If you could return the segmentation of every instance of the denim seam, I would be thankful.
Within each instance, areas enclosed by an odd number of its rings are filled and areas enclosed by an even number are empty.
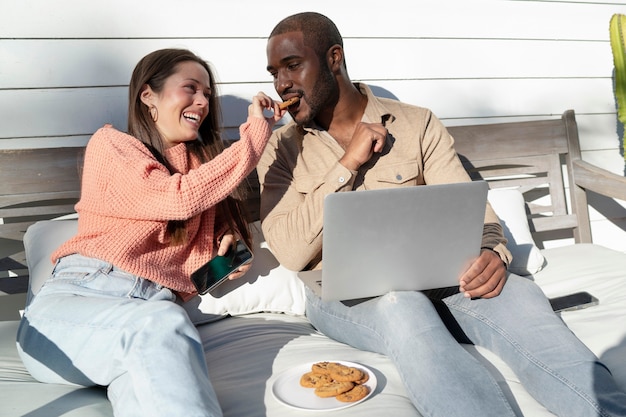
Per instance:
[[[316,307],[317,311],[328,317],[333,317],[336,319],[348,324],[352,326],[357,326],[366,329],[371,332],[375,334],[378,340],[382,340],[387,350],[392,353],[395,353],[393,347],[381,335],[379,331],[372,327],[366,325],[362,323],[356,323],[348,319],[344,315],[340,316],[336,314],[330,312],[322,308]]]
[[[598,403],[591,398],[578,387],[570,382],[570,381],[533,356],[519,344],[514,341],[505,331],[487,318],[474,312],[474,311],[452,303],[445,303],[448,307],[465,314],[473,317],[499,334],[520,353],[525,357],[533,364],[547,373],[568,387],[591,406],[597,412],[603,417],[610,417],[610,415],[605,413]]]
[[[45,321],[51,323],[60,323],[66,326],[70,326],[78,329],[83,328],[87,328],[105,330],[118,330],[123,328],[123,325],[117,326],[104,326],[100,324],[94,324],[78,322],[53,318],[50,317],[45,314],[34,314],[30,312],[24,316],[27,318],[31,318],[35,319],[39,321]]]
[[[356,323],[348,319],[344,315],[340,316],[332,313],[322,308],[317,307],[318,312],[320,312],[327,316],[337,319],[349,324],[349,325],[361,327],[370,331],[375,334],[378,340],[382,340],[387,350],[387,352],[392,353],[394,358],[397,357],[393,348],[393,345],[383,337],[382,338],[381,333],[374,328],[362,323]],[[515,413],[508,402],[506,397],[502,391],[497,383],[492,379],[502,401],[509,409],[512,415],[516,414]],[[416,390],[406,386],[409,382],[403,378],[403,382],[404,382],[407,392],[415,392]],[[417,410],[421,413],[424,414],[424,411]],[[389,357],[389,355],[387,354],[384,355]],[[422,403],[422,407],[424,406]]]

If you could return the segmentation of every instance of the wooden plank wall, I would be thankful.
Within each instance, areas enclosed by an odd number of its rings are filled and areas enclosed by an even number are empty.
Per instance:
[[[0,149],[85,145],[91,133],[106,122],[125,130],[127,84],[134,64],[149,51],[164,47],[187,47],[212,62],[219,79],[228,138],[236,139],[251,96],[261,89],[277,97],[265,68],[266,36],[283,16],[310,9],[326,14],[336,22],[344,38],[350,77],[370,83],[378,93],[430,108],[448,125],[558,117],[565,109],[576,109],[585,160],[615,172],[624,173],[612,80],[613,64],[609,41],[609,20],[614,13],[626,13],[626,2],[513,0],[441,0],[408,2],[403,0],[340,2],[328,0],[282,2],[181,0],[152,0],[93,2],[77,0],[0,0]],[[595,241],[626,251],[626,219],[622,202],[591,198]]]

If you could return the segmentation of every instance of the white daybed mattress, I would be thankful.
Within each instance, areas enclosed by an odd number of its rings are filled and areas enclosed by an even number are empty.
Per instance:
[[[271,391],[272,383],[280,373],[302,363],[330,359],[345,360],[361,363],[372,369],[377,376],[378,386],[371,398],[356,406],[334,412],[338,416],[419,416],[406,397],[404,389],[396,371],[389,361],[381,355],[356,350],[318,334],[303,317],[272,313],[258,313],[228,318],[200,326],[211,375],[226,416],[310,416],[311,412],[299,411],[283,406],[273,398]],[[544,250],[548,265],[534,277],[549,297],[585,289],[601,299],[599,305],[583,310],[563,313],[562,317],[573,331],[608,365],[622,387],[626,390],[626,328],[626,255],[598,246],[581,244],[567,247]],[[16,321],[0,322],[0,415],[4,417],[112,416],[104,389],[79,389],[65,386],[41,384],[33,380],[22,365],[15,349]],[[530,397],[510,370],[500,360],[484,350],[468,346],[468,350],[484,361],[518,405],[521,415],[537,417],[552,415]]]
[[[272,383],[280,373],[300,364],[318,360],[337,359],[361,363],[373,369],[379,382],[376,392],[365,402],[354,407],[332,413],[338,416],[390,415],[397,416],[420,416],[407,399],[404,388],[395,369],[388,359],[381,355],[357,350],[329,339],[315,332],[303,318],[264,313],[231,318],[200,328],[207,351],[211,352],[207,357],[212,377],[217,381],[216,387],[226,416],[310,416],[311,412],[297,412],[277,402],[271,394]],[[562,313],[564,321],[610,368],[622,388],[626,390],[626,297],[626,258],[624,254],[594,245],[582,244],[567,247],[542,250],[548,265],[534,277],[550,297],[586,289],[601,300],[599,305],[582,310]],[[483,361],[496,377],[507,394],[518,406],[519,415],[537,417],[554,416],[527,394],[513,373],[498,357],[481,348],[465,346],[472,354]],[[251,401],[242,401],[241,391],[236,388],[243,380]],[[255,368],[255,378],[246,378],[250,368]]]

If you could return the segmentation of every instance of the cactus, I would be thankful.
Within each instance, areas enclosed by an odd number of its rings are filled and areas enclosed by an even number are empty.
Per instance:
[[[614,63],[615,94],[617,102],[618,119],[624,127],[626,124],[626,45],[624,41],[624,31],[626,31],[626,16],[621,14],[615,14],[611,17],[610,24],[610,42],[613,55]],[[626,133],[623,133],[622,142],[622,150],[626,149]],[[626,161],[626,151],[623,155]]]

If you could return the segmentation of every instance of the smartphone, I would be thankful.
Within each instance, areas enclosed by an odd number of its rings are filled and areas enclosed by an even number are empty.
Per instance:
[[[553,298],[549,299],[553,309],[556,312],[576,310],[599,304],[599,300],[588,292],[579,292],[567,295]]]
[[[205,294],[213,289],[226,280],[230,274],[234,272],[241,266],[250,263],[253,259],[253,254],[243,241],[239,240],[232,246],[226,254],[222,256],[217,256],[195,271],[191,276],[192,281],[196,288],[199,294]]]

